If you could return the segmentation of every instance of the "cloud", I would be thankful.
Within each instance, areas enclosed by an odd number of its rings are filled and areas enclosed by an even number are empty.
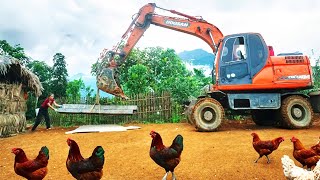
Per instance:
[[[0,39],[4,39],[13,44],[21,44],[25,49],[26,53],[34,59],[46,61],[48,64],[52,64],[53,55],[58,52],[64,54],[68,65],[67,67],[70,75],[81,73],[89,74],[91,65],[98,57],[101,51],[105,48],[110,49],[117,43],[131,22],[131,18],[141,7],[150,2],[146,0],[138,1],[125,0],[109,1],[92,0],[88,1],[64,0],[53,1],[47,0],[38,1],[34,0],[25,1],[17,0],[0,1]],[[154,0],[157,5],[164,8],[176,10],[190,15],[201,16],[206,20],[220,28],[225,35],[246,32],[257,32],[261,33],[268,45],[273,45],[276,53],[298,51],[310,54],[312,48],[316,52],[320,52],[320,36],[317,35],[320,30],[320,26],[318,22],[320,18],[320,2],[313,0],[300,1],[296,0],[268,1],[243,0],[239,1],[227,0],[223,1],[213,0],[194,1],[188,0],[184,1]],[[139,42],[136,47],[160,46],[174,49],[178,52],[200,48],[211,51],[208,45],[196,37],[167,29],[151,25]],[[156,13],[166,15],[173,15],[157,8]]]

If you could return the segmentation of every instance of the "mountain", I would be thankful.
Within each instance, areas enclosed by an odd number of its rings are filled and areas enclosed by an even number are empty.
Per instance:
[[[178,54],[179,57],[185,62],[191,63],[194,65],[203,65],[212,67],[213,66],[214,58],[215,60],[215,55],[206,51],[202,49],[197,49],[189,51],[184,51]]]
[[[199,69],[203,69],[204,71],[205,76],[209,77],[210,76],[213,65],[213,63],[215,59],[215,55],[206,51],[202,49],[197,49],[189,51],[184,51],[178,54],[178,55],[182,60],[185,64],[187,68],[188,69],[192,72],[193,68]]]

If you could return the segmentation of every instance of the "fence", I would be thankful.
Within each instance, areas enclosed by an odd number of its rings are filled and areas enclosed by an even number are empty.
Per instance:
[[[137,113],[130,115],[117,115],[95,114],[62,114],[49,111],[52,123],[55,126],[70,126],[74,125],[95,124],[120,124],[130,122],[140,122],[144,123],[149,122],[151,123],[174,122],[178,121],[177,118],[179,119],[182,110],[180,106],[173,101],[170,93],[166,92],[160,93],[149,93],[130,96],[128,100],[121,100],[121,98],[100,98],[100,105],[137,105],[138,109]],[[95,98],[81,98],[83,99],[73,100],[60,99],[56,100],[59,104],[66,103],[90,104],[94,104]]]

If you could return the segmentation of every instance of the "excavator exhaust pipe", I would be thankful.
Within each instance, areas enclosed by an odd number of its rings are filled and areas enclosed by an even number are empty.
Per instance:
[[[126,97],[122,89],[121,88],[119,81],[119,77],[117,71],[118,70],[114,67],[106,67],[108,68],[103,68],[97,76],[97,85],[98,89],[99,89],[110,94],[120,97],[124,99],[128,99],[128,97]]]

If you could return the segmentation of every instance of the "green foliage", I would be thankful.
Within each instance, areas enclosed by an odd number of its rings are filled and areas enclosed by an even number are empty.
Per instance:
[[[319,56],[316,60],[315,66],[313,68],[313,75],[314,85],[314,89],[319,89],[320,87],[320,58]]]
[[[12,46],[5,40],[0,40],[0,50],[1,48],[2,49],[4,54],[9,55],[15,58],[19,59],[21,64],[26,65],[31,61],[29,59],[25,54],[24,50],[21,46],[20,48],[20,44],[19,44]],[[0,51],[1,53],[1,50]]]
[[[148,90],[149,89],[148,78],[149,75],[147,67],[141,64],[137,64],[130,67],[128,71],[128,78],[125,84],[124,89],[127,90],[128,94],[146,93]]]
[[[121,65],[118,69],[120,82],[126,94],[134,94],[143,93],[149,91],[161,92],[162,91],[170,91],[175,101],[180,103],[192,96],[196,96],[200,95],[201,89],[212,81],[210,77],[205,77],[203,71],[204,70],[194,70],[194,72],[189,71],[178,56],[173,49],[166,49],[159,47],[150,47],[142,50],[138,49],[133,49],[130,53],[125,61],[121,63]],[[99,69],[108,62],[101,61],[103,62],[98,62],[92,65],[91,73],[95,76]]]
[[[75,80],[68,82],[67,88],[66,90],[68,101],[76,101],[76,102],[80,101],[81,95],[81,90],[85,89],[85,85],[82,79],[80,78],[79,80]]]
[[[92,97],[93,95],[94,89],[91,88],[91,86],[86,86],[84,90],[85,90],[85,95],[86,93],[85,97],[88,98]]]
[[[35,97],[33,94],[34,93],[29,92],[29,97],[27,101],[27,110],[26,115],[27,119],[33,118],[35,115],[35,109],[40,106],[40,103],[46,98],[47,98],[50,92],[50,88],[51,76],[52,68],[49,66],[43,61],[39,61],[35,60],[36,61],[32,61],[26,66],[36,75],[37,75],[43,87],[44,88],[41,96],[37,99]]]
[[[38,100],[33,93],[29,92],[28,94],[27,107],[26,115],[26,119],[31,119],[35,117],[35,109],[36,109],[38,104],[37,101]]]
[[[101,62],[97,61],[95,62],[97,63],[92,64],[91,67],[91,74],[92,76],[96,76],[98,71],[99,71],[99,67],[101,66]]]
[[[208,79],[203,80],[200,78],[204,77],[204,76],[202,71],[197,72],[198,77],[194,77],[192,73],[186,69],[186,67],[178,56],[173,49],[164,49],[160,47],[150,47],[143,50],[133,49],[129,55],[124,63],[119,67],[120,77],[120,82],[122,82],[126,88],[124,93],[140,93],[141,90],[137,91],[137,89],[132,89],[132,81],[130,81],[131,76],[133,76],[129,74],[129,69],[137,64],[141,64],[147,68],[147,74],[139,74],[139,80],[146,79],[143,83],[147,82],[147,85],[151,88],[147,88],[146,90],[151,89],[158,92],[164,91],[168,91],[172,93],[173,98],[178,102],[182,102],[190,96],[196,96],[200,94],[200,90],[202,85],[208,81]]]
[[[171,123],[179,123],[181,121],[182,117],[180,114],[174,114],[172,117],[171,121],[173,122]]]
[[[67,81],[68,73],[66,67],[66,65],[65,56],[60,53],[56,53],[53,58],[53,63],[52,80],[51,84],[52,83],[51,89],[57,98],[61,97],[65,97],[67,96],[66,91],[68,83]]]
[[[205,85],[211,84],[212,80],[212,77],[205,77],[204,72],[204,70],[202,69],[197,69],[195,68],[193,69],[194,73],[194,78],[199,82],[199,86],[202,87],[207,86]]]
[[[31,61],[27,66],[35,75],[37,75],[44,89],[41,96],[40,95],[39,100],[41,100],[45,99],[49,95],[51,87],[50,86],[51,80],[52,68],[45,63],[44,61],[40,61],[34,60],[35,61]]]

